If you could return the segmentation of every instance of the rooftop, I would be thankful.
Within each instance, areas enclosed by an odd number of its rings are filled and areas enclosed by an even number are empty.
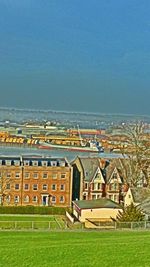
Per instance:
[[[120,208],[121,210],[121,206],[115,202],[110,199],[104,198],[99,198],[101,199],[91,200],[85,200],[73,201],[74,204],[80,209],[88,209],[105,208],[111,208],[115,209],[116,208]]]

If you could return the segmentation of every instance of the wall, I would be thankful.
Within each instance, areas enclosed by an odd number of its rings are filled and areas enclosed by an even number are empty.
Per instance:
[[[101,208],[97,209],[86,209],[81,211],[81,216],[79,216],[79,220],[82,222],[85,222],[86,219],[100,219],[105,220],[107,220],[105,221],[110,220],[111,216],[112,218],[116,218],[117,215],[119,210],[122,210],[120,209],[105,208]]]

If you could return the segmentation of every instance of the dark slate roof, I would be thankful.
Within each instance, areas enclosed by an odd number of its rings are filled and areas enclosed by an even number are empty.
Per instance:
[[[116,168],[120,176],[121,181],[123,182],[123,178],[121,168],[119,159],[112,159],[111,158],[110,163],[107,168],[106,171],[106,179],[108,183],[114,170]]]
[[[98,158],[79,158],[82,166],[83,168],[84,173],[85,181],[91,181],[98,167],[100,167],[100,163]]]
[[[146,199],[149,197],[150,197],[150,190],[149,188],[137,187],[136,188],[132,188],[130,189],[133,197],[134,202],[137,203],[141,203]]]
[[[91,200],[85,200],[73,201],[74,204],[80,209],[88,209],[105,208],[113,208],[113,209],[117,208],[121,209],[121,206],[117,203],[111,200],[112,199],[103,198],[99,198],[101,199]]]

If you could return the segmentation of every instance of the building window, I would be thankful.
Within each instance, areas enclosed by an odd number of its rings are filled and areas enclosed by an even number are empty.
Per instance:
[[[30,162],[28,161],[24,161],[24,166],[29,166],[30,164]]]
[[[34,179],[38,179],[38,173],[36,172],[37,173],[33,173],[33,177]]]
[[[57,166],[57,161],[51,161],[51,166]]]
[[[100,183],[98,183],[98,190],[102,190],[102,184]]]
[[[19,196],[15,196],[14,199],[14,201],[16,204],[19,203]]]
[[[60,185],[60,190],[63,191],[65,190],[65,185],[63,184]]]
[[[30,173],[26,172],[25,172],[25,177],[24,175],[25,179],[26,179],[30,178]]]
[[[32,161],[32,166],[38,166],[38,161]]]
[[[54,196],[52,196],[51,202],[54,203],[56,202],[56,197]]]
[[[89,183],[85,182],[85,187],[86,191],[88,188],[88,184]]]
[[[38,188],[38,185],[37,184],[33,184],[33,189],[35,192]]]
[[[29,196],[27,195],[28,196],[24,196],[24,202],[27,202],[25,203],[29,202]]]
[[[9,190],[10,188],[10,183],[6,184],[6,189]]]
[[[117,180],[117,173],[113,173],[113,179]]]
[[[16,160],[14,162],[15,167],[16,166],[20,166],[20,161]]]
[[[6,198],[6,202],[9,203],[10,203],[11,198],[10,195],[7,195]]]
[[[38,197],[37,196],[33,196],[32,200],[33,202],[37,202],[38,201]]]
[[[19,190],[19,184],[15,184],[15,190]]]
[[[47,184],[43,184],[43,190],[48,190],[48,185]]]
[[[109,184],[109,190],[112,190],[112,184]]]
[[[45,161],[42,161],[42,166],[47,166],[48,164],[47,163],[49,162]]]
[[[94,186],[94,190],[98,190],[98,183],[94,183],[93,188]]]
[[[52,190],[55,191],[56,189],[56,184],[52,184]]]
[[[48,174],[47,173],[43,173],[43,177],[44,179],[48,178]]]
[[[116,183],[111,184],[109,186],[109,190],[114,191],[118,190],[118,184]]]
[[[5,163],[8,167],[9,166],[11,165],[11,160],[6,160]]]
[[[59,166],[61,166],[65,167],[66,162],[64,161],[59,161]]]
[[[64,203],[64,196],[60,196],[60,203]]]
[[[117,202],[118,202],[118,196],[116,195],[114,195],[114,201]]]
[[[66,177],[66,173],[62,173],[61,175],[61,179],[65,179]]]
[[[57,179],[57,173],[52,173],[52,179]]]
[[[83,194],[83,200],[86,200],[86,194]]]
[[[20,178],[20,172],[16,172],[15,174],[15,178]]]
[[[24,190],[28,190],[29,188],[29,184],[24,184]]]
[[[11,178],[11,173],[9,171],[6,175],[7,178]]]

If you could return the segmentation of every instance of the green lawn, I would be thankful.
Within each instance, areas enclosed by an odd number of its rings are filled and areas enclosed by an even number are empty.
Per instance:
[[[80,266],[85,267],[91,266],[96,267],[125,267],[150,267],[150,261],[149,253],[150,249],[150,232],[117,232],[110,231],[106,232],[0,232],[0,266],[7,267],[48,267],[58,267],[76,267]]]

